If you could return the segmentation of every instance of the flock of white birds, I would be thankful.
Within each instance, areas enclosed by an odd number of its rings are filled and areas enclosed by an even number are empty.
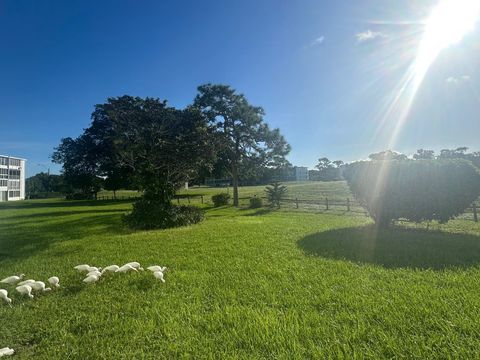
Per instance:
[[[32,298],[35,296],[31,293],[38,292],[47,292],[53,289],[60,287],[60,279],[56,276],[52,276],[47,280],[50,287],[46,287],[45,282],[32,279],[24,280],[25,275],[23,274],[6,277],[0,281],[0,284],[5,284],[15,286],[15,290],[20,294]],[[101,277],[107,273],[124,273],[132,271],[144,271],[139,262],[130,262],[121,266],[115,265],[111,265],[104,268],[92,266],[85,264],[75,266],[74,269],[81,273],[86,273],[86,276],[83,280],[84,283],[89,284],[96,283]],[[164,266],[153,265],[146,268],[152,272],[154,277],[165,283],[164,274],[168,268]],[[0,289],[0,299],[2,300],[11,306],[12,299],[8,297],[8,291],[5,289]]]
[[[56,276],[52,276],[47,280],[50,287],[46,287],[45,282],[32,279],[24,280],[25,274],[20,274],[7,277],[0,280],[0,284],[15,286],[15,290],[20,294],[32,298],[35,296],[31,293],[38,292],[47,292],[60,287],[60,279]],[[103,276],[107,273],[122,273],[144,271],[139,262],[130,262],[122,266],[111,265],[104,268],[92,266],[85,264],[75,266],[74,269],[81,273],[86,273],[86,277],[82,280],[86,284],[92,284],[97,282]],[[168,270],[165,266],[152,265],[146,269],[151,271],[154,277],[160,281],[165,282],[164,274]],[[12,306],[12,299],[8,297],[8,291],[5,289],[0,289],[0,299]],[[6,347],[0,349],[0,357],[6,356],[14,354],[14,350],[10,348]]]

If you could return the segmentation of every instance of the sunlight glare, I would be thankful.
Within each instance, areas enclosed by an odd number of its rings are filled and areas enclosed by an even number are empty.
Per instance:
[[[477,20],[480,14],[480,0],[442,0],[433,11],[429,18],[426,20],[424,33],[420,45],[418,54],[415,63],[415,80],[414,87],[415,89],[419,86],[426,74],[429,68],[438,56],[442,50],[461,41],[463,37],[474,29]]]

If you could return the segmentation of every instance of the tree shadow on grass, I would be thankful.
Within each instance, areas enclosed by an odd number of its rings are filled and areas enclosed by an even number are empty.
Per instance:
[[[467,234],[458,234],[442,232],[394,227],[387,229],[378,229],[373,225],[360,227],[346,228],[312,234],[299,240],[298,245],[306,254],[320,256],[326,258],[378,265],[388,268],[410,268],[439,270],[449,268],[467,268],[480,264],[480,237]]]
[[[57,218],[45,218],[43,221],[38,219],[33,222],[16,222],[12,223],[6,222],[0,223],[0,232],[2,235],[0,238],[0,265],[2,261],[11,260],[17,260],[29,257],[39,252],[43,252],[56,242],[72,240],[92,237],[100,235],[110,235],[131,233],[132,231],[124,227],[122,223],[120,214],[115,210],[110,213],[102,213],[98,214],[93,212],[79,218],[70,219],[61,217]],[[67,249],[62,249],[61,255],[67,255],[67,252],[78,252],[79,246],[74,246]]]
[[[53,217],[60,216],[83,215],[92,215],[105,213],[109,214],[116,213],[125,213],[129,210],[123,209],[98,209],[94,208],[89,210],[67,211],[49,212],[45,212],[30,214],[19,215],[9,216],[5,216],[0,218],[0,222],[18,219],[26,219],[30,221],[28,222],[34,221],[38,221],[42,219],[40,218],[45,218],[49,219]],[[20,224],[19,222],[15,222],[16,225]]]
[[[259,208],[261,209],[257,209],[253,212],[249,212],[251,213],[244,214],[244,216],[251,216],[249,217],[256,216],[260,216],[268,214],[278,209],[270,208]],[[248,208],[243,210],[253,210]]]
[[[70,207],[93,206],[106,206],[119,204],[124,203],[129,203],[133,202],[133,199],[102,200],[69,200],[59,199],[45,200],[30,200],[14,202],[8,202],[0,203],[0,211],[6,211],[14,209],[24,209],[47,208],[66,208]]]

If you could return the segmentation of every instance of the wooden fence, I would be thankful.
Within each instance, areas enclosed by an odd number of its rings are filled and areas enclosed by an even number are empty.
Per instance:
[[[325,197],[315,199],[310,199],[288,198],[283,199],[281,203],[282,208],[299,209],[310,211],[327,211],[345,214],[362,214],[368,217],[368,212],[358,201],[349,198],[339,199]],[[178,204],[212,204],[211,196],[196,194],[187,194],[183,195],[175,195],[174,202]],[[475,202],[459,218],[471,220],[478,222],[480,207],[480,202]],[[97,200],[125,201],[137,199],[140,196],[118,196],[115,198],[112,196],[99,196]],[[244,207],[249,206],[249,201],[251,197],[239,197],[240,206]],[[265,203],[266,197],[260,197]]]

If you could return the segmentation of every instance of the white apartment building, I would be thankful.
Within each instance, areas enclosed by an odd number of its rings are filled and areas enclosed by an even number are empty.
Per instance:
[[[26,160],[9,156],[0,155],[0,202],[21,200],[25,199],[25,180]]]

